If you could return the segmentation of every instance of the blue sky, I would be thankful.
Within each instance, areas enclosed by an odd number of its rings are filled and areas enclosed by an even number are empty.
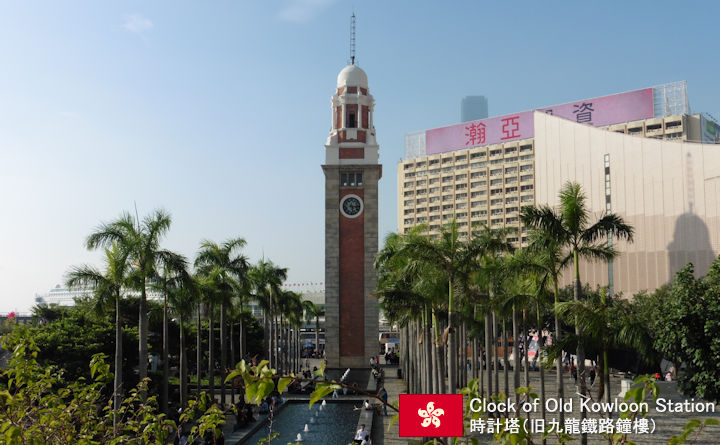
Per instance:
[[[95,226],[137,206],[140,216],[162,207],[173,215],[173,225],[163,245],[193,258],[201,239],[220,241],[241,235],[249,242],[245,252],[253,262],[263,255],[288,268],[290,282],[323,282],[323,146],[331,125],[330,101],[338,73],[349,60],[349,16],[357,13],[357,63],[368,73],[371,92],[376,98],[375,121],[384,173],[380,186],[380,233],[384,235],[396,229],[397,164],[404,152],[404,133],[458,122],[460,98],[473,94],[487,95],[492,116],[687,79],[691,109],[720,116],[720,91],[718,87],[717,24],[720,8],[716,2],[549,2],[280,0],[276,1],[26,2],[0,0],[0,249],[0,312],[29,310],[35,294],[48,292],[73,265],[101,262],[101,252],[86,252],[82,242]]]

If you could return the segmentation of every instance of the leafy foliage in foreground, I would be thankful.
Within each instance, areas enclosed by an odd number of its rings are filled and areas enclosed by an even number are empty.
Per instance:
[[[9,335],[15,345],[8,369],[3,372],[0,387],[0,443],[50,444],[165,444],[184,428],[190,431],[190,440],[200,437],[211,431],[217,435],[224,422],[224,413],[215,405],[210,406],[209,398],[203,394],[199,400],[191,401],[189,406],[180,416],[180,426],[159,412],[155,398],[151,397],[142,403],[141,394],[147,391],[147,380],[142,381],[123,401],[120,408],[117,430],[113,429],[113,413],[108,392],[113,378],[105,354],[95,354],[90,363],[90,379],[81,378],[74,380],[66,379],[64,371],[54,366],[43,367],[37,362],[38,350],[32,339],[23,341],[23,329],[19,327]]]
[[[659,307],[655,313],[657,332],[654,346],[678,365],[682,362],[685,366],[685,371],[679,382],[680,389],[685,393],[700,397],[706,400],[720,401],[720,368],[717,361],[720,356],[720,257],[713,262],[706,277],[697,280],[693,275],[693,267],[691,263],[676,274],[669,298],[659,301]]]

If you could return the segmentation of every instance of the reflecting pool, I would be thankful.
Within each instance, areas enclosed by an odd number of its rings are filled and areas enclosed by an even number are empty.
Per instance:
[[[285,445],[289,443],[295,443],[299,432],[302,436],[302,445],[345,445],[352,442],[356,429],[360,411],[355,411],[353,403],[329,401],[321,410],[321,402],[314,404],[310,411],[307,402],[286,402],[286,404],[275,417],[273,423],[273,431],[281,434],[271,443],[281,445]],[[267,424],[242,443],[249,445],[256,445],[259,440],[268,436]],[[304,431],[306,423],[309,431]]]

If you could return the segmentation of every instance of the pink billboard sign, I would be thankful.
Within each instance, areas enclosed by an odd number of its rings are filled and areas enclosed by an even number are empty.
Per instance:
[[[530,138],[534,136],[534,128],[533,111],[525,111],[518,113],[468,122],[426,131],[426,154],[428,155],[468,148]],[[583,100],[544,108],[536,110],[577,122],[594,126],[603,126],[645,119],[654,117],[653,97],[652,88]]]

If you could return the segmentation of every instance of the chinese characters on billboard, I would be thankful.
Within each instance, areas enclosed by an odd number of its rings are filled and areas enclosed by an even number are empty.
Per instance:
[[[429,155],[482,145],[490,145],[515,140],[533,138],[534,132],[533,111],[524,111],[519,113],[473,121],[426,131],[426,154]],[[581,123],[596,126],[603,126],[650,118],[654,116],[652,88],[634,91],[558,105],[536,110]]]

